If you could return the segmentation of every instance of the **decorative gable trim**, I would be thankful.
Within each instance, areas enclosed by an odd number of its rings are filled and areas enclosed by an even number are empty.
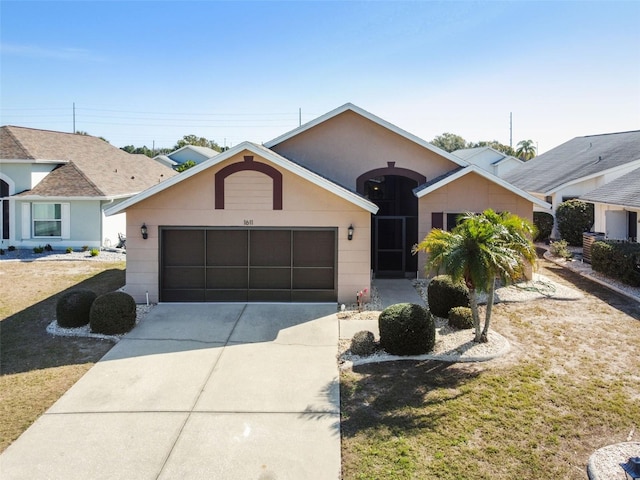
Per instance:
[[[282,210],[283,206],[283,181],[281,172],[269,165],[258,162],[254,162],[254,155],[244,155],[244,161],[231,164],[223,168],[215,174],[215,209],[225,209],[225,179],[235,173],[243,171],[256,171],[264,174],[270,177],[273,181],[273,210]]]

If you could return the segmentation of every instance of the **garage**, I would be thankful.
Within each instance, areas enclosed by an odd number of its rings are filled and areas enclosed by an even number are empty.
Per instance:
[[[166,302],[337,302],[337,228],[245,228],[193,227],[160,227],[160,301]]]

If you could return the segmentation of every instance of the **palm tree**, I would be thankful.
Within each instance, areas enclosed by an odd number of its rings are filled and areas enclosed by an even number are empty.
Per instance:
[[[535,251],[529,236],[535,227],[528,221],[507,213],[498,214],[491,210],[487,210],[481,214],[465,213],[460,217],[458,225],[450,232],[437,229],[432,230],[421,243],[414,247],[414,253],[421,251],[428,253],[426,270],[444,271],[455,281],[463,280],[468,288],[475,331],[474,342],[487,342],[496,277],[506,281],[515,280],[523,276],[525,261],[532,264],[535,260]],[[478,297],[479,292],[489,292],[489,298],[484,327],[481,331],[478,307]]]
[[[528,161],[536,156],[536,148],[532,140],[521,140],[517,145],[518,148],[516,149],[515,153],[518,158],[524,161]]]

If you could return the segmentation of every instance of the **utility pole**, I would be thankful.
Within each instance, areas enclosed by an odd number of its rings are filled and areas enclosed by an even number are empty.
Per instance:
[[[301,126],[301,108],[299,108],[299,126]]]
[[[510,112],[510,145],[508,145],[512,148],[513,147],[512,140],[512,112]]]
[[[75,135],[76,131],[76,121],[75,106],[75,102],[73,102],[73,132]]]

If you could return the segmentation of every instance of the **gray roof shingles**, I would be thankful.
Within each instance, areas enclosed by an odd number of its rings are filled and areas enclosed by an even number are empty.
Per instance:
[[[640,130],[616,133],[577,137],[525,163],[506,174],[503,179],[528,192],[547,194],[554,192],[561,185],[611,169],[640,159]]]
[[[601,203],[636,208],[640,208],[640,168],[618,178],[580,197],[583,200],[591,202]]]
[[[83,197],[113,197],[133,195],[177,174],[174,170],[143,155],[132,155],[113,146],[98,137],[4,125],[0,130],[0,158],[10,160],[20,159],[27,160],[53,160],[60,161],[62,166],[56,168],[31,191],[23,192],[24,195]]]

